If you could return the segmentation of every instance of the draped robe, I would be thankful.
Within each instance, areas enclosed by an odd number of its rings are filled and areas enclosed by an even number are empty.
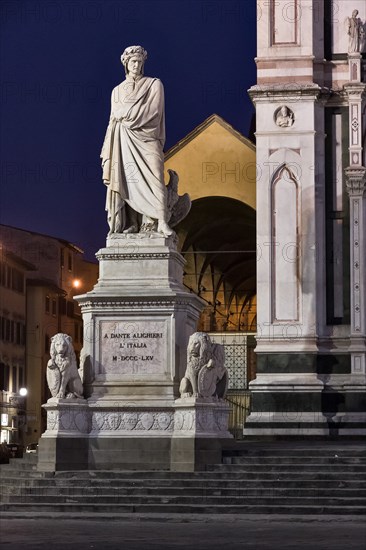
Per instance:
[[[133,210],[148,218],[166,220],[167,215],[166,196],[167,191],[164,181],[164,163],[163,148],[165,140],[164,97],[163,85],[159,79],[140,76],[136,80],[127,76],[125,80],[112,91],[111,104],[111,114],[101,154],[103,170],[103,181],[107,186],[106,207],[111,232],[122,232],[126,222],[126,204]]]

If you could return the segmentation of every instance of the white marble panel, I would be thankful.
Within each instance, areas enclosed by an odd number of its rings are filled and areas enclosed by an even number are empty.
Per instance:
[[[299,14],[299,0],[294,0],[290,2],[287,0],[277,0],[271,2],[271,40],[273,45],[284,44],[296,44],[298,40],[298,34],[297,30]]]
[[[117,376],[123,378],[127,375],[163,374],[166,368],[167,360],[167,320],[137,320],[119,319],[117,320],[101,320],[99,327],[99,348],[101,369],[100,374],[105,374]]]
[[[297,185],[293,174],[287,167],[283,167],[275,178],[272,190],[272,201],[273,239],[272,243],[273,277],[272,282],[274,286],[273,318],[278,321],[297,321],[299,317],[298,304],[298,259],[299,255],[298,242],[298,196]]]

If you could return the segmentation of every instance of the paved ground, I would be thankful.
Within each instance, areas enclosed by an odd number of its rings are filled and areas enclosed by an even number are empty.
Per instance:
[[[10,550],[47,550],[63,550],[67,549],[84,550],[186,550],[190,549],[207,550],[366,550],[366,526],[362,518],[354,518],[342,516],[309,516],[297,517],[271,516],[267,517],[259,516],[242,517],[234,516],[188,516],[177,518],[171,516],[143,517],[138,520],[134,517],[127,516],[111,521],[84,519],[75,520],[63,519],[56,516],[52,519],[8,519],[3,516],[0,522],[0,548]]]

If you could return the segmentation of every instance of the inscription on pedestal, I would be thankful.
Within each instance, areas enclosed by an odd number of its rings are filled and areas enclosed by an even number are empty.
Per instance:
[[[102,374],[125,375],[154,374],[163,373],[166,362],[167,336],[167,326],[166,321],[137,321],[132,323],[128,321],[100,321],[100,361]]]

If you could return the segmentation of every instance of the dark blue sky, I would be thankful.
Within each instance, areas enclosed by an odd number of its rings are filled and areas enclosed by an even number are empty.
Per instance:
[[[102,183],[99,156],[109,116],[111,89],[125,78],[119,56],[127,45],[142,44],[149,53],[144,74],[161,78],[165,88],[166,110],[167,150],[215,111],[247,137],[252,115],[254,111],[246,91],[255,81],[256,25],[255,0],[19,0],[3,1],[0,5],[1,29],[1,193],[0,222],[67,239],[82,247],[90,258],[104,243],[108,228],[104,210],[105,188]]]

